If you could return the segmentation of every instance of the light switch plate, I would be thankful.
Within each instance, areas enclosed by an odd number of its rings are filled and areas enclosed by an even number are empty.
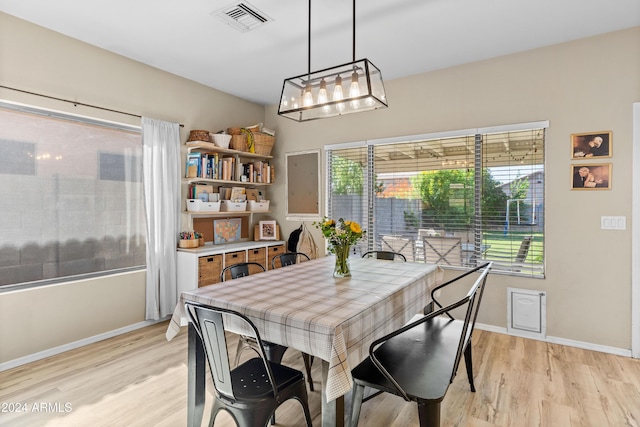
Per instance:
[[[626,216],[601,216],[601,229],[606,230],[626,230]]]

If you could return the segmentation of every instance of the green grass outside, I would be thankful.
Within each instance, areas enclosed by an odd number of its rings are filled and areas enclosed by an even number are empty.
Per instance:
[[[509,232],[506,236],[501,232],[497,231],[493,233],[487,232],[483,233],[483,239],[482,243],[488,245],[489,247],[483,257],[485,260],[505,260],[505,257],[510,258],[514,262],[522,241],[525,236],[534,236],[525,261],[525,263],[542,264],[543,260],[543,248],[544,238],[542,233],[520,232]]]

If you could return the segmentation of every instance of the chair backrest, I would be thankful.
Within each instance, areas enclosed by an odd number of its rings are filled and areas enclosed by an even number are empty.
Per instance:
[[[432,264],[438,264],[438,263],[457,266],[462,265],[462,247],[461,238],[457,237],[444,237],[422,236],[423,246],[425,254],[425,262]]]
[[[206,306],[186,301],[185,306],[186,312],[201,340],[206,354],[215,389],[221,395],[230,399],[236,400],[231,379],[232,376],[224,326],[225,318],[243,331],[241,335],[252,337],[257,341],[258,345],[256,350],[262,359],[275,396],[277,395],[273,374],[265,355],[259,333],[254,324],[246,317],[239,313],[234,311]]]
[[[405,237],[393,236],[381,236],[381,249],[384,251],[389,251],[401,254],[408,260],[415,261],[415,243],[414,239]]]
[[[405,325],[401,328],[385,336],[374,341],[369,348],[369,354],[372,361],[379,370],[405,399],[409,400],[408,394],[386,370],[383,363],[376,357],[375,352],[378,346],[394,337],[419,326],[438,316],[446,315],[453,321],[460,325],[459,329],[454,329],[459,335],[455,358],[452,365],[452,370],[449,382],[453,381],[459,364],[466,348],[471,342],[472,335],[486,282],[487,277],[493,262],[489,262],[469,270],[462,274],[434,288],[431,292],[433,303],[438,306],[437,310],[432,311]],[[478,277],[469,288],[465,296],[446,306],[442,305],[436,298],[441,289],[457,282],[462,283],[461,279],[473,273],[480,273]],[[464,309],[464,319],[456,321],[451,312],[456,309]],[[447,323],[453,325],[455,323]]]
[[[224,282],[228,271],[232,279],[235,279],[249,275],[252,269],[254,273],[260,271],[264,272],[265,270],[264,266],[256,262],[244,262],[242,263],[235,264],[225,267],[221,272],[220,277],[220,281]]]
[[[277,268],[276,261],[280,261],[280,267],[283,267],[295,264],[299,261],[301,262],[310,260],[309,256],[304,253],[298,252],[287,252],[289,253],[278,254],[272,258],[272,267],[273,269]]]
[[[432,299],[436,305],[441,308],[435,312],[441,311],[453,320],[451,313],[452,310],[466,305],[466,310],[455,360],[453,366],[453,372],[450,380],[453,381],[456,374],[458,365],[467,346],[471,344],[472,334],[474,329],[489,271],[492,266],[492,262],[489,262],[472,269],[438,286],[431,291]],[[443,308],[441,304],[437,302],[436,295],[439,290],[475,272],[481,273],[475,281],[465,296],[461,299]]]
[[[530,249],[531,243],[533,236],[525,236],[522,241],[515,260],[518,263],[524,263],[527,257],[529,249]]]
[[[393,261],[397,258],[401,260],[406,262],[406,258],[403,254],[395,252],[389,251],[366,251],[362,256],[362,258],[371,257],[375,257],[376,259]]]

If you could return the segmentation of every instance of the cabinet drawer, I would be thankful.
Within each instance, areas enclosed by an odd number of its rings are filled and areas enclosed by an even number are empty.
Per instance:
[[[222,268],[222,255],[211,255],[213,256],[200,257],[198,260],[198,287],[202,287],[220,282],[220,275]]]
[[[275,256],[286,252],[285,250],[285,246],[283,245],[276,245],[274,246],[269,246],[268,249],[267,265],[267,269],[271,269],[272,267],[272,261]]]
[[[225,263],[225,267],[235,264],[243,262],[246,262],[246,251],[242,250],[244,251],[240,251],[225,253],[224,255]]]
[[[254,248],[247,251],[248,252],[247,261],[250,262],[255,262],[261,264],[266,270],[266,248]],[[250,269],[250,273],[252,274],[258,270],[254,271]]]

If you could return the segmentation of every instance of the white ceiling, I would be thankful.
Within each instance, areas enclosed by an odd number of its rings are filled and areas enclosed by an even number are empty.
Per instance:
[[[235,2],[227,0],[0,0],[1,11],[127,57],[234,95],[263,104],[274,104],[278,102],[284,79],[307,72],[308,2],[304,0],[252,0],[248,3],[274,20],[243,34],[210,14]],[[640,0],[360,0],[357,5],[356,26],[356,59],[367,58],[381,69],[384,79],[388,80],[604,33],[640,25]],[[317,0],[312,3],[311,72],[352,61],[352,2],[348,0]]]

